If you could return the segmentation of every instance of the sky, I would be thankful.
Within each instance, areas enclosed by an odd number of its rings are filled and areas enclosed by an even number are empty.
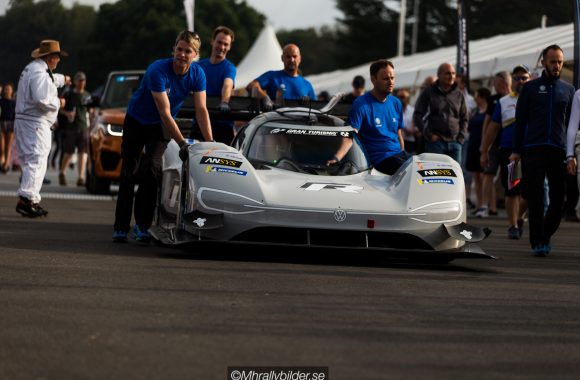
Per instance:
[[[269,22],[275,30],[286,29],[293,29],[313,27],[319,27],[323,25],[333,25],[337,17],[342,16],[335,6],[335,0],[246,0],[247,3],[266,16]],[[103,3],[110,2],[116,2],[113,0],[61,0],[61,3],[66,6],[70,6],[75,2],[82,4],[98,6]],[[5,14],[5,11],[8,6],[9,0],[0,0],[0,15]]]

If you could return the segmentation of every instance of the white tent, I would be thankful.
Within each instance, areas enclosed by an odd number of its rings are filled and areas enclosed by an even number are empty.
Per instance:
[[[281,60],[282,50],[272,26],[267,24],[262,31],[246,55],[237,66],[236,83],[236,89],[241,90],[250,82],[255,79],[263,73],[270,70],[279,70],[283,69],[283,64]]]
[[[497,72],[503,70],[511,71],[517,64],[525,64],[534,69],[543,48],[552,44],[557,44],[563,48],[565,59],[573,60],[574,34],[573,24],[566,24],[552,27],[540,28],[473,41],[469,42],[470,79],[474,80],[492,77]],[[428,75],[436,75],[437,67],[442,63],[447,62],[455,64],[457,49],[455,45],[408,56],[390,58],[394,65],[396,77],[396,87],[418,87]],[[361,75],[367,79],[367,90],[372,87],[369,78],[369,63],[348,69],[313,75],[307,77],[317,91],[325,90],[332,94],[342,91],[350,93],[352,78],[357,75]]]

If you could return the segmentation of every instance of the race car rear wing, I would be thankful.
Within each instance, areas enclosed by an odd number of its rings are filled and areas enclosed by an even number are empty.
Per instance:
[[[221,97],[217,96],[208,96],[206,102],[210,117],[224,120],[243,121],[248,121],[262,112],[259,100],[251,97],[232,96],[229,103],[231,111],[226,113],[220,112],[217,108],[221,101]],[[343,119],[347,118],[351,107],[350,103],[339,102],[329,110],[324,109],[332,100],[328,102],[324,101],[317,101],[285,100],[281,107],[310,107],[316,110],[321,110],[326,113]],[[188,97],[184,102],[178,115],[178,119],[192,119],[195,115],[195,110],[192,97]]]

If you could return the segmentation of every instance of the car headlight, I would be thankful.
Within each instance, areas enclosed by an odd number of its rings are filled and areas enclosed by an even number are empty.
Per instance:
[[[119,136],[119,137],[123,135],[123,127],[122,125],[107,123],[98,122],[95,127],[97,132],[103,135],[108,136],[106,135],[113,136]]]
[[[448,201],[436,202],[423,205],[415,208],[410,212],[417,213],[424,213],[423,215],[419,215],[409,218],[420,222],[432,224],[439,224],[456,222],[461,218],[464,210],[462,202],[458,200],[452,200]]]

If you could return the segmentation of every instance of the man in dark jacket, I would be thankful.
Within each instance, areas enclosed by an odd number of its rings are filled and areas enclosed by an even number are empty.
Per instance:
[[[448,63],[444,63],[439,66],[437,74],[438,79],[429,87],[425,88],[417,100],[413,117],[414,123],[423,134],[425,141],[425,152],[447,154],[461,164],[461,151],[467,127],[468,119],[465,97],[455,82],[456,75],[454,67]]]
[[[573,86],[559,79],[564,60],[563,50],[557,45],[550,45],[542,51],[542,64],[545,68],[540,78],[527,82],[523,87],[516,108],[516,123],[514,132],[513,151],[509,160],[518,162],[521,157],[522,169],[523,193],[529,204],[529,237],[532,249],[536,256],[547,256],[551,250],[550,238],[557,230],[561,221],[564,198],[566,147],[566,130],[570,116],[572,100],[575,90]],[[547,176],[549,187],[549,206],[544,216],[544,181]]]

